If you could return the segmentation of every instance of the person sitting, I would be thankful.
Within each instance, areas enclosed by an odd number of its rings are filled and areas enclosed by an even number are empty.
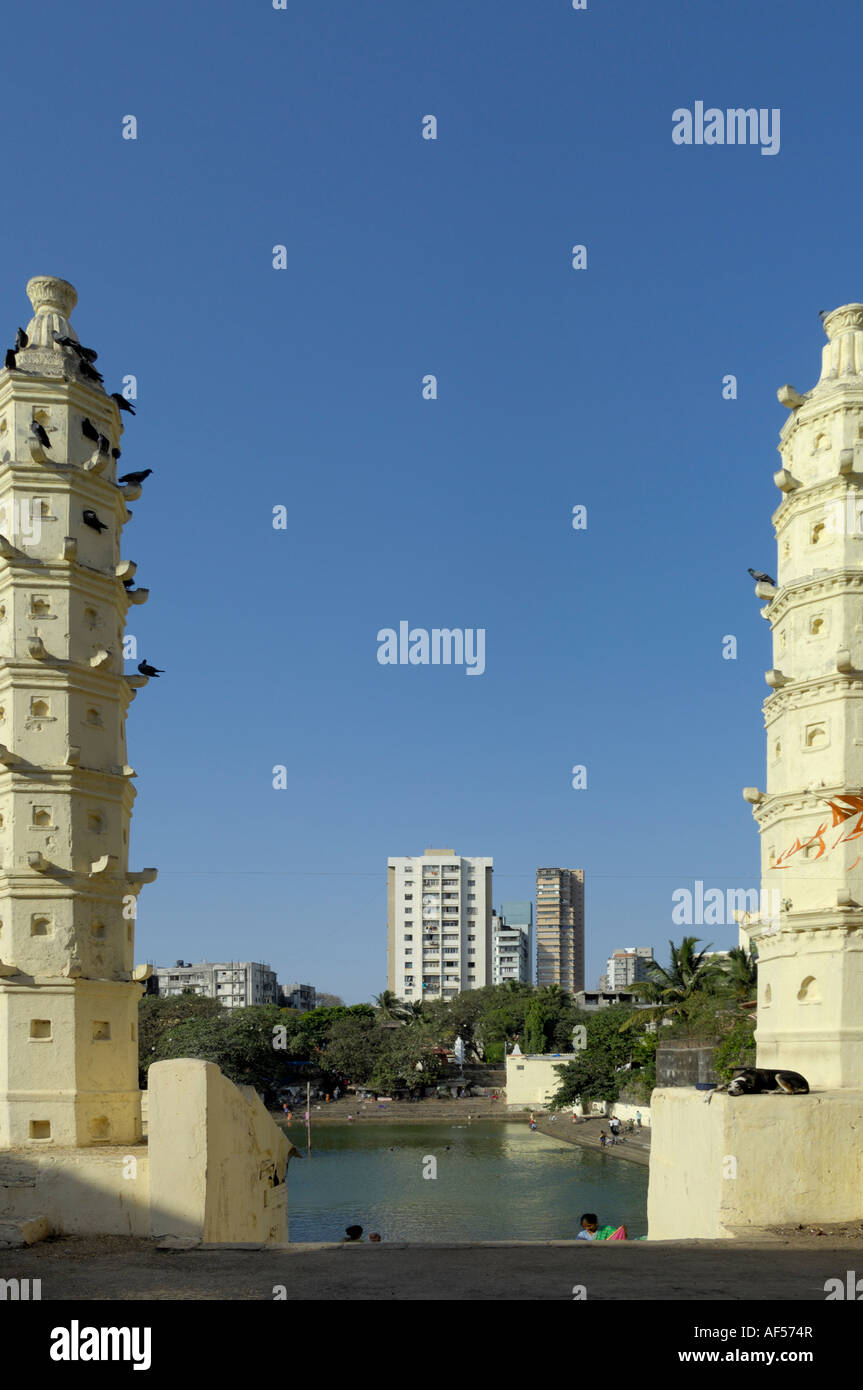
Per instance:
[[[628,1239],[625,1225],[616,1226],[610,1225],[598,1226],[598,1219],[595,1213],[584,1213],[580,1219],[581,1229],[575,1239],[596,1240],[624,1240]]]

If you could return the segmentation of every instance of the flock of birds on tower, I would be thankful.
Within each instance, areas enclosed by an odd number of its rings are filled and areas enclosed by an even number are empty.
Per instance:
[[[102,385],[104,379],[94,366],[98,356],[95,350],[83,346],[72,338],[55,332],[51,334],[58,347],[68,349],[76,356],[80,376],[88,383]],[[100,453],[109,454],[117,462],[122,452],[85,417],[82,421],[82,435],[95,444]],[[23,328],[18,327],[14,347],[6,350],[4,362],[6,370],[19,371],[17,355],[29,345],[29,336]],[[43,425],[34,418],[31,422],[31,434],[44,451],[51,452],[50,438]],[[117,479],[117,485],[129,484],[141,486],[154,470],[148,468],[127,473]],[[99,533],[110,529],[91,508],[84,508],[82,514],[84,524]],[[119,410],[135,416],[135,407],[117,391],[109,394]],[[138,672],[147,678],[158,678],[165,670],[153,666],[144,659],[138,665]],[[125,579],[121,581],[126,590],[132,589],[136,582],[132,579]]]

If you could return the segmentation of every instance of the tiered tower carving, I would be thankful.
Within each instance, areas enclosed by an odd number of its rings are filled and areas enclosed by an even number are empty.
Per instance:
[[[117,484],[116,448],[124,431],[119,411],[84,359],[56,336],[78,341],[69,319],[78,298],[73,287],[59,278],[35,277],[26,286],[34,311],[15,364],[0,375],[0,1148],[135,1142],[141,1135],[136,1012],[142,986],[134,981],[134,912],[138,890],[156,871],[129,872],[129,828],[135,792],[126,750],[125,724],[128,705],[147,678],[123,675],[123,637],[129,604],[145,600],[147,591],[124,588],[136,565],[121,558],[121,536],[140,488]],[[85,418],[104,439],[95,443],[81,431]],[[95,513],[105,530],[86,524],[83,512]]]
[[[863,1088],[863,304],[849,304],[822,316],[827,337],[820,380],[806,395],[786,385],[777,394],[792,413],[781,434],[782,467],[774,479],[783,496],[773,518],[778,548],[776,584],[757,584],[773,634],[773,666],[765,676],[771,691],[764,705],[767,740],[767,790],[745,789],[761,833],[763,901],[778,908],[745,925],[758,950],[757,1064],[803,1072],[813,1089]]]

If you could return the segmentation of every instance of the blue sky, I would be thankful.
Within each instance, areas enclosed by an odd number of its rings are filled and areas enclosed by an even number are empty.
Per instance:
[[[124,538],[151,601],[129,615],[142,654],[168,671],[132,704],[128,753],[139,774],[131,864],[160,867],[138,911],[138,959],[252,958],[356,1002],[385,987],[386,858],[440,845],[495,858],[495,899],[531,897],[538,864],[586,869],[588,985],[613,947],[678,939],[670,894],[700,878],[709,886],[758,886],[758,836],[740,787],[764,782],[763,698],[771,644],[746,566],[773,570],[780,384],[809,389],[820,371],[820,310],[863,299],[859,162],[861,16],[857,4],[602,2],[576,13],[568,0],[301,1],[129,6],[46,4],[14,7],[4,19],[5,214],[0,223],[0,290],[6,339],[27,316],[26,279],[59,274],[78,288],[75,330],[98,350],[109,391],[136,373],[140,408],[124,434],[124,464],[155,469]],[[487,671],[378,665],[376,633],[405,619],[415,627],[485,628]],[[781,150],[673,144],[672,111],[695,104],[781,109]],[[571,530],[572,505],[588,505],[588,531]],[[703,929],[717,947],[734,943],[735,928]],[[570,247],[587,245],[588,269],[571,269]],[[421,399],[424,374],[438,376],[438,400]],[[138,117],[138,141],[120,138],[124,115]],[[587,790],[569,786],[574,763],[587,765]],[[722,660],[723,635],[738,637],[738,660]],[[438,117],[438,140],[420,138],[424,115]],[[722,400],[724,374],[737,375],[738,400]],[[287,530],[272,530],[272,507],[288,506]],[[273,765],[287,766],[288,790],[272,789]],[[272,269],[273,245],[287,245],[287,269]]]

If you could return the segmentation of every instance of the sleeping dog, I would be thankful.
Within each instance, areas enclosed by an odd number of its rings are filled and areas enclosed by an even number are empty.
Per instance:
[[[802,1075],[794,1071],[779,1069],[763,1069],[751,1067],[740,1067],[734,1069],[733,1077],[726,1087],[727,1093],[732,1096],[763,1093],[809,1094],[808,1082]]]

